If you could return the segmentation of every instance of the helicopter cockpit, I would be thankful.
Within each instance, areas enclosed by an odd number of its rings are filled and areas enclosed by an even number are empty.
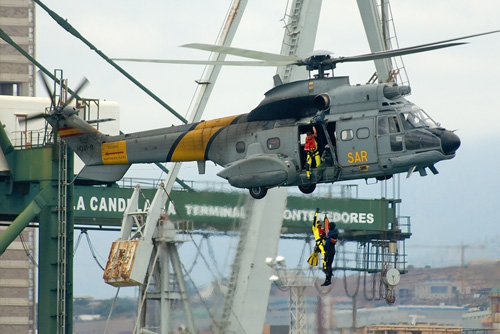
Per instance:
[[[400,111],[402,123],[405,130],[409,130],[419,128],[436,128],[440,126],[433,120],[420,108],[414,105],[408,105],[401,108]]]
[[[396,132],[400,134],[391,136],[391,151],[415,150],[430,149],[440,147],[445,155],[453,155],[460,145],[460,139],[451,131],[441,128],[439,123],[437,123],[419,107],[413,104],[409,104],[395,110],[399,115],[399,120],[394,116],[392,117],[397,127],[397,131],[391,130],[392,133]],[[381,124],[379,119],[379,134],[381,131]]]

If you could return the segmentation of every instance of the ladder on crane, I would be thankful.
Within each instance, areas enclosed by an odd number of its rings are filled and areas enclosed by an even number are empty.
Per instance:
[[[68,214],[67,210],[68,202],[68,160],[67,145],[60,139],[58,140],[59,156],[58,196],[58,235],[57,239],[58,243],[57,281],[57,327],[58,333],[66,333],[66,321],[67,285],[67,222]]]
[[[394,47],[399,48],[396,31],[389,0],[357,0],[359,10],[362,18],[370,48],[372,52],[377,52],[394,49]],[[405,67],[401,56],[391,58],[374,60],[376,71],[368,81],[368,83],[385,82],[394,82],[400,85],[409,85],[409,82]]]

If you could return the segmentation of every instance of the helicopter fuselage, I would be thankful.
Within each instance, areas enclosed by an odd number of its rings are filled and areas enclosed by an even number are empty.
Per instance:
[[[437,174],[434,164],[440,161],[453,158],[460,144],[459,138],[452,132],[441,128],[418,107],[404,98],[409,92],[409,87],[386,84],[357,85],[351,86],[347,77],[335,77],[305,80],[277,86],[266,93],[263,101],[249,113],[213,120],[116,136],[105,136],[96,131],[78,131],[74,125],[61,119],[60,134],[88,166],[113,165],[128,166],[133,163],[192,161],[211,161],[225,168],[217,174],[235,187],[248,189],[255,198],[263,198],[268,188],[280,186],[297,186],[305,193],[313,192],[316,183],[329,183],[347,180],[375,178],[380,180],[389,178],[396,173],[419,171],[421,175],[426,175],[426,168]],[[307,157],[304,148],[305,132],[316,129],[317,150],[321,156],[331,155],[332,159],[326,159],[318,166],[312,166],[311,173],[308,178],[305,166]],[[109,182],[121,173],[108,173]]]

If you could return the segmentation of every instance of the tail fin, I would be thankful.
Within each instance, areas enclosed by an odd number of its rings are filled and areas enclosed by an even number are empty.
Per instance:
[[[55,128],[59,135],[66,143],[80,158],[86,165],[102,165],[101,152],[101,144],[104,140],[105,136],[96,129],[74,114],[68,116],[64,114],[57,121],[50,117],[46,120]]]
[[[78,180],[85,183],[106,182],[114,182],[120,180],[130,167],[128,163],[112,165],[103,165],[103,160],[101,152],[101,144],[105,142],[107,136],[102,134],[95,128],[82,119],[76,116],[74,112],[64,110],[59,113],[53,114],[47,117],[47,121],[59,134],[62,139],[80,158],[85,163],[85,167],[83,168],[78,176]]]
[[[66,143],[80,158],[86,164],[77,177],[80,183],[109,182],[114,182],[120,180],[130,167],[130,164],[124,163],[125,164],[103,165],[101,144],[105,142],[105,136],[85,121],[73,114],[69,116],[65,114],[59,120],[55,121],[53,126],[57,125],[59,135]]]

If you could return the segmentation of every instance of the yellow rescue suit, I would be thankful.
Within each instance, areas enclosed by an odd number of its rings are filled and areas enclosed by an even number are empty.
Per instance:
[[[326,269],[325,252],[324,245],[325,241],[323,237],[324,232],[321,226],[321,222],[318,219],[318,209],[314,215],[314,219],[312,227],[312,231],[315,239],[315,247],[314,251],[308,259],[309,264],[314,266],[318,264],[318,253],[321,253],[323,267],[324,271]]]

